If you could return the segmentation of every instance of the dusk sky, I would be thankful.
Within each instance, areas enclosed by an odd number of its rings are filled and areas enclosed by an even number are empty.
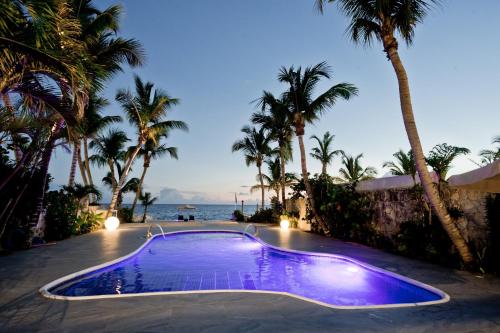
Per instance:
[[[381,176],[388,172],[381,167],[400,148],[408,150],[409,146],[402,120],[395,74],[379,43],[368,48],[354,45],[345,34],[347,22],[334,5],[327,6],[325,14],[321,15],[315,10],[313,0],[253,0],[249,1],[217,0],[212,1],[196,0],[134,1],[121,1],[125,11],[121,36],[139,39],[148,54],[145,67],[131,69],[127,67],[108,84],[103,94],[113,103],[107,108],[106,114],[123,115],[113,98],[118,88],[133,88],[133,73],[181,99],[181,104],[172,110],[169,118],[188,122],[190,133],[173,132],[168,144],[179,148],[179,161],[164,158],[153,162],[145,181],[145,190],[160,197],[159,203],[234,203],[234,192],[242,193],[238,197],[252,203],[256,202],[259,193],[249,195],[246,186],[255,184],[256,166],[246,167],[242,154],[230,152],[232,143],[241,137],[240,128],[249,123],[249,117],[256,109],[250,102],[260,96],[263,89],[279,94],[286,88],[275,79],[280,66],[300,65],[305,66],[327,61],[333,71],[333,79],[320,84],[318,93],[339,82],[351,82],[359,88],[359,95],[348,102],[341,101],[324,115],[316,125],[306,127],[306,149],[314,145],[309,136],[329,131],[335,135],[334,147],[355,155],[364,153],[363,166],[375,166]],[[414,45],[409,48],[400,42],[400,53],[409,75],[416,119],[425,152],[442,142],[469,148],[473,153],[457,160],[449,174],[461,173],[476,168],[469,158],[478,161],[478,150],[492,147],[491,139],[500,133],[500,42],[495,32],[500,31],[500,0],[483,0],[480,6],[472,6],[470,1],[449,1],[432,12],[417,30]],[[50,169],[54,187],[67,183],[71,155],[59,148]],[[299,174],[300,164],[298,149],[295,144],[294,161],[288,165],[288,170]],[[309,157],[308,164],[311,173],[321,172],[321,164]],[[138,177],[142,169],[142,161],[137,161],[131,174]],[[341,163],[337,157],[329,174],[337,174]],[[95,171],[94,180],[100,180],[106,172],[105,168]],[[104,8],[118,1],[100,0],[98,4]],[[132,138],[136,135],[127,123],[123,123]],[[104,203],[109,199],[109,191],[104,191]]]

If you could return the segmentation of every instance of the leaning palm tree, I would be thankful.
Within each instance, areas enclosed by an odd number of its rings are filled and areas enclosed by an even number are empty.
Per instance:
[[[286,162],[292,160],[292,147],[291,142],[293,135],[292,122],[292,118],[290,115],[290,102],[282,98],[277,98],[272,94],[270,92],[264,91],[262,95],[257,101],[258,104],[261,108],[261,112],[254,113],[251,118],[252,122],[259,125],[268,130],[271,138],[278,143],[280,161],[281,185],[281,193],[283,209],[286,211],[286,195],[285,191],[286,185]]]
[[[369,45],[375,40],[383,43],[383,49],[392,65],[398,81],[401,109],[405,127],[411,148],[414,155],[417,170],[421,183],[434,211],[459,253],[466,266],[473,266],[474,258],[468,245],[457,227],[453,222],[443,203],[427,169],[424,155],[414,116],[412,104],[408,77],[398,52],[398,37],[402,39],[407,45],[411,45],[413,41],[417,24],[421,23],[432,6],[439,3],[440,0],[316,0],[317,8],[322,12],[324,3],[331,2],[337,2],[339,9],[351,20],[347,31],[354,42]]]
[[[249,166],[254,163],[258,169],[258,176],[261,188],[261,209],[264,209],[265,200],[264,195],[264,180],[262,172],[262,164],[266,158],[272,154],[272,150],[269,145],[271,139],[267,134],[264,128],[257,129],[254,127],[246,126],[240,131],[246,134],[244,138],[235,142],[232,147],[232,152],[241,151],[244,153],[246,165]]]
[[[120,209],[123,201],[123,194],[130,193],[135,193],[139,185],[140,180],[134,176],[126,182],[119,190],[116,202],[116,208]],[[102,178],[102,182],[108,187],[112,190],[112,194],[117,188],[117,184],[119,179],[123,173],[123,168],[121,162],[115,162],[116,170],[116,176],[118,177],[113,176],[111,172],[108,172],[105,177]]]
[[[167,114],[167,110],[172,106],[178,104],[178,99],[172,98],[160,89],[153,89],[154,84],[150,82],[145,83],[137,76],[135,76],[135,96],[128,90],[121,89],[116,93],[116,98],[126,115],[131,125],[135,127],[137,131],[137,142],[135,146],[128,155],[124,166],[122,174],[118,181],[117,187],[114,191],[106,216],[109,216],[114,208],[121,188],[124,184],[133,162],[134,162],[140,150],[149,139],[156,143],[159,134],[174,129],[188,130],[188,126],[183,121],[165,120]]]
[[[317,141],[318,146],[313,148],[310,156],[320,161],[322,165],[322,174],[323,176],[327,175],[327,167],[333,162],[333,158],[337,155],[344,153],[342,150],[332,150],[331,147],[333,140],[335,136],[331,134],[327,131],[321,139],[315,135],[311,136],[311,138]]]
[[[436,174],[440,182],[445,181],[447,176],[448,172],[452,166],[452,161],[461,155],[466,155],[470,153],[469,149],[462,147],[453,146],[443,143],[444,144],[439,144],[433,147],[428,156],[426,160],[428,164],[433,170]]]
[[[178,160],[177,147],[169,147],[161,143],[159,138],[155,140],[148,139],[144,145],[139,152],[138,156],[143,156],[143,171],[141,175],[139,185],[137,189],[135,197],[131,209],[133,214],[141,193],[145,177],[147,171],[150,166],[151,161],[159,158],[168,154],[172,158]],[[167,138],[168,136],[166,133],[161,135],[161,137]]]
[[[145,193],[140,195],[140,197],[141,203],[144,208],[144,211],[142,219],[142,223],[145,223],[147,214],[147,210],[149,206],[153,205],[154,203],[157,199],[157,197],[151,197],[151,193],[149,192],[145,192]]]
[[[409,175],[411,176],[414,184],[416,184],[416,169],[413,154],[411,150],[406,153],[400,149],[399,151],[393,154],[393,155],[396,160],[395,162],[391,161],[384,162],[383,165],[384,168],[389,168],[392,175],[398,176]]]
[[[339,169],[340,176],[339,180],[346,182],[354,186],[361,181],[373,179],[376,176],[377,172],[375,168],[369,166],[364,169],[361,165],[360,160],[363,156],[363,154],[360,154],[355,157],[350,155],[344,154],[342,156],[342,162],[343,167]]]
[[[491,163],[499,159],[500,159],[500,142],[500,136],[498,136],[494,138],[493,137],[492,144],[498,144],[499,146],[494,150],[485,149],[480,151],[479,155],[481,158],[481,163],[482,165],[486,165]]]
[[[319,225],[323,232],[328,233],[328,225],[321,217],[316,210],[314,200],[312,188],[309,181],[306,160],[306,154],[303,139],[306,124],[318,120],[322,113],[335,105],[338,99],[348,100],[358,92],[357,88],[353,85],[349,83],[340,83],[331,87],[315,98],[313,96],[314,91],[321,79],[330,79],[330,69],[326,62],[322,62],[314,66],[305,68],[303,71],[301,67],[296,68],[292,67],[288,68],[282,67],[278,76],[279,81],[283,82],[288,84],[289,88],[283,95],[284,99],[290,102],[291,105],[293,125],[298,140],[300,151],[302,175],[308,199],[314,218],[318,221]]]

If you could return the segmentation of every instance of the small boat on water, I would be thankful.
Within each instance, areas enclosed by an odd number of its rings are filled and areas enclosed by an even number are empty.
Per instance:
[[[196,207],[191,205],[186,204],[186,205],[177,206],[177,209],[180,210],[196,210]]]

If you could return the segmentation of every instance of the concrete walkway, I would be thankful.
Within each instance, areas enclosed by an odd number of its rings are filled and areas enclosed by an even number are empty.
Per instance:
[[[101,231],[73,238],[51,245],[0,257],[0,332],[287,332],[500,332],[500,279],[479,278],[468,273],[455,271],[422,262],[404,258],[355,244],[341,242],[316,235],[293,230],[283,234],[278,228],[261,227],[260,237],[268,243],[292,249],[343,254],[415,279],[434,286],[448,293],[452,300],[444,304],[418,307],[370,310],[335,310],[285,296],[241,293],[173,295],[101,300],[77,301],[49,300],[39,295],[37,291],[42,285],[70,273],[117,258],[133,251],[144,242],[147,225],[136,224],[124,226],[114,232]],[[242,229],[246,226],[233,223],[162,223],[167,231],[186,229]]]

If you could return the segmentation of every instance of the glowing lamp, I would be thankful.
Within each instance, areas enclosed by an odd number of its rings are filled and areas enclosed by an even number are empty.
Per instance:
[[[283,230],[287,230],[289,228],[290,224],[288,220],[284,219],[285,220],[281,220],[280,225],[281,229]]]
[[[109,216],[105,221],[105,226],[106,230],[110,230],[111,231],[116,230],[119,226],[120,222],[118,218],[115,216]]]

